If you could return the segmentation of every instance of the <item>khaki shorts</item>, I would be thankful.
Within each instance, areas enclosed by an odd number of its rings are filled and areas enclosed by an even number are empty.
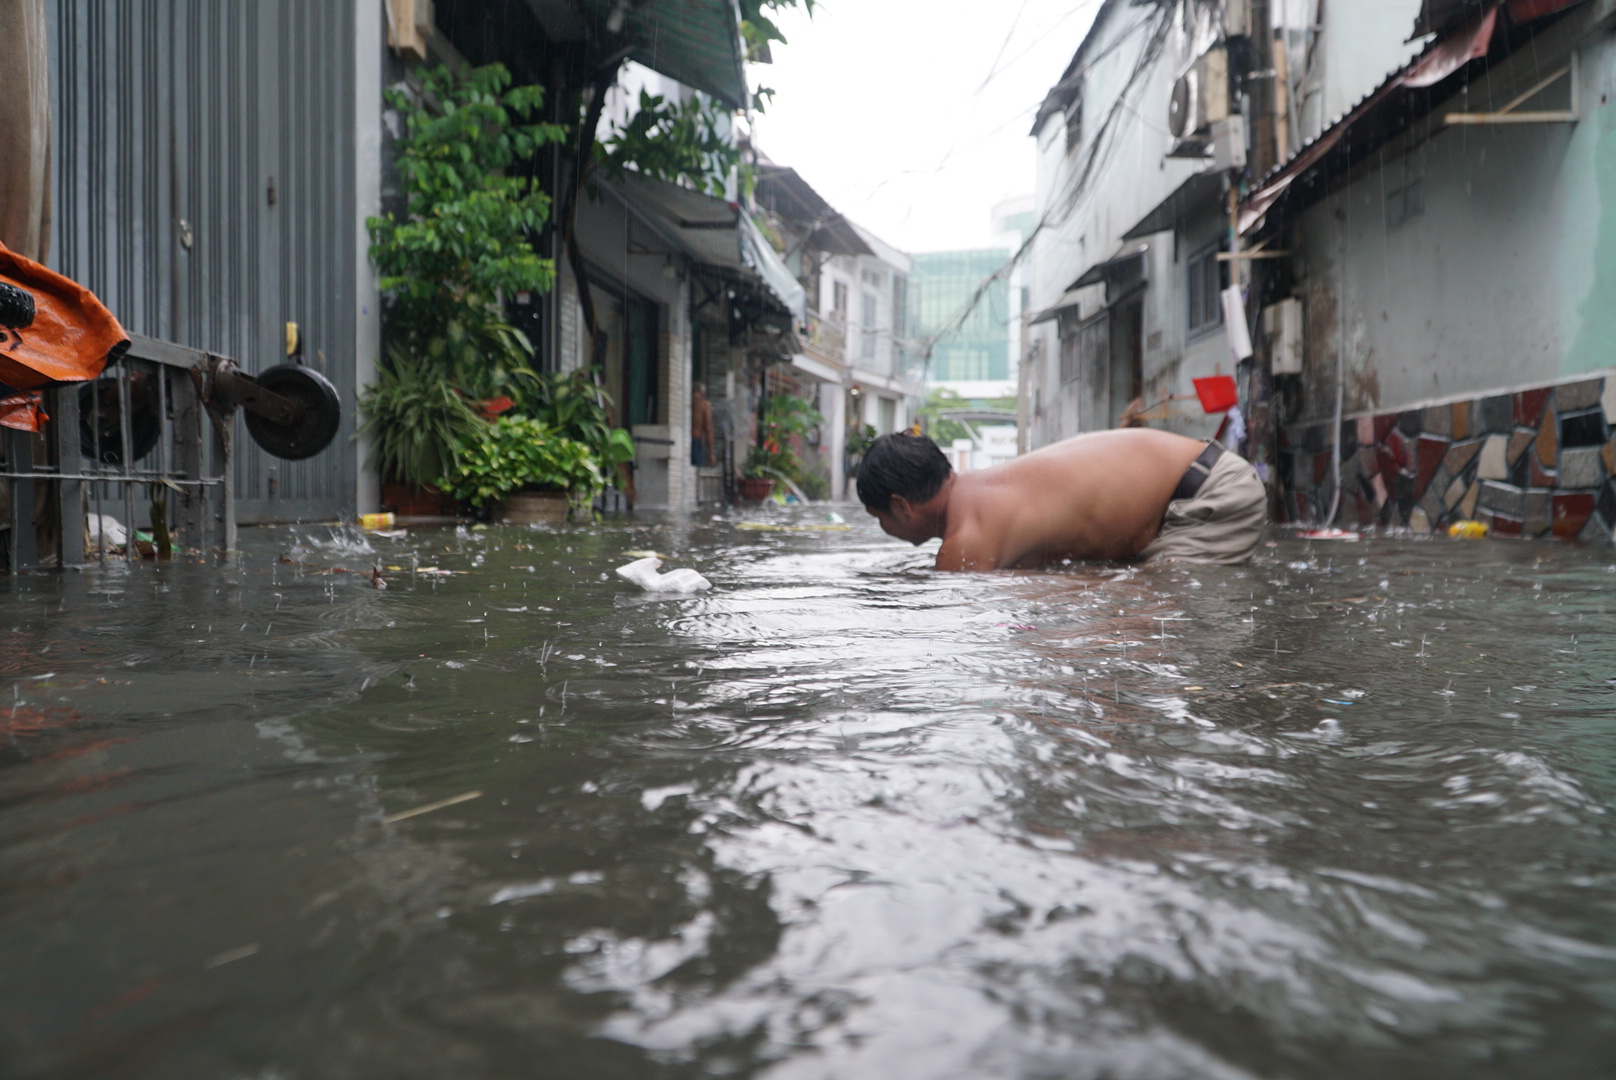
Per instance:
[[[1171,560],[1240,565],[1250,559],[1260,543],[1267,510],[1267,491],[1250,463],[1239,455],[1227,450],[1217,459],[1194,498],[1170,501],[1158,537],[1141,552],[1141,560]]]

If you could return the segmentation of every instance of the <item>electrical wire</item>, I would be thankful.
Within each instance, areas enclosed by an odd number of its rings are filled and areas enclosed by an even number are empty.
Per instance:
[[[1047,229],[1064,225],[1082,202],[1091,178],[1110,164],[1116,152],[1116,142],[1111,136],[1130,95],[1143,77],[1161,57],[1171,25],[1171,5],[1164,5],[1125,30],[1077,72],[1063,78],[1062,83],[1070,82],[1076,74],[1085,74],[1142,29],[1150,28],[1151,34],[1140,51],[1132,71],[1084,154],[1082,167],[1070,174],[1048,209],[1029,233],[1021,246],[1003,266],[982,281],[959,313],[940,330],[920,339],[921,352],[928,360],[937,343],[958,332],[995,283],[1006,278],[1026,256],[1039,236]]]

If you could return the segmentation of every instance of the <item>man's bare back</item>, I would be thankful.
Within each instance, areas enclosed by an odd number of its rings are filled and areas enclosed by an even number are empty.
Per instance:
[[[920,440],[890,447],[898,453],[892,465],[877,461],[869,483],[860,473],[860,497],[889,534],[918,544],[936,536],[944,539],[935,564],[939,570],[986,570],[1035,567],[1064,559],[1128,560],[1138,558],[1158,535],[1177,487],[1208,444],[1152,429],[1125,429],[1077,436],[987,470],[955,474],[944,465],[933,495],[922,498],[905,497],[883,479],[884,471],[936,468]],[[887,493],[887,508],[880,508],[881,493]]]

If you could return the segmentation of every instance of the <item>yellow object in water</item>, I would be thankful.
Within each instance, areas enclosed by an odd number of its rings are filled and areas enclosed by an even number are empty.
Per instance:
[[[395,524],[395,515],[391,512],[384,513],[371,513],[359,515],[359,523],[362,528],[370,530],[389,529],[393,528]]]
[[[1448,535],[1453,538],[1462,539],[1478,539],[1485,538],[1491,530],[1487,524],[1472,520],[1464,520],[1453,523],[1448,530]]]

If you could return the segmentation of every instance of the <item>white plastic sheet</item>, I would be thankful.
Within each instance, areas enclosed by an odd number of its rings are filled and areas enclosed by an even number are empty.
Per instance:
[[[687,594],[706,590],[712,587],[708,580],[693,569],[682,568],[663,574],[658,571],[663,562],[654,556],[639,559],[617,568],[615,573],[649,592],[676,594]]]

